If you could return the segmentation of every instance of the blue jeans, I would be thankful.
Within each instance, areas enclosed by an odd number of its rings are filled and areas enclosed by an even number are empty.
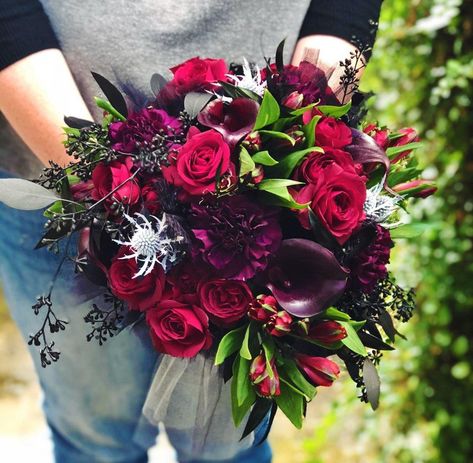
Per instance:
[[[29,346],[44,394],[44,410],[49,425],[52,431],[56,463],[91,463],[96,462],[147,463],[147,450],[154,444],[158,430],[142,419],[142,408],[154,371],[157,355],[150,342],[146,326],[141,323],[130,329],[125,329],[101,346],[94,340],[88,343],[85,338],[91,327],[83,322],[83,318],[91,308],[91,301],[81,302],[75,289],[73,263],[66,263],[55,286],[52,296],[58,317],[69,322],[66,330],[54,335],[55,344],[61,355],[59,361],[42,369],[36,348]],[[38,330],[41,318],[34,315],[31,307],[37,296],[47,291],[60,258],[46,249],[32,250],[42,234],[42,226],[45,220],[40,211],[27,212],[11,209],[0,203],[0,276],[6,299],[14,319],[26,340]],[[267,463],[271,461],[271,449],[266,441],[258,446],[254,446],[226,463]],[[169,439],[179,455],[180,441],[170,434]],[[197,456],[195,460],[185,463],[206,463]],[[9,176],[0,171],[0,178]],[[264,426],[256,434],[264,433]]]

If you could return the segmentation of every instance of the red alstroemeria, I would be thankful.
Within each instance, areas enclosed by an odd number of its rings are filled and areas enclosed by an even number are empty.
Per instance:
[[[276,300],[273,296],[265,295],[259,295],[255,300],[251,302],[248,313],[249,317],[253,319],[264,323],[268,322],[273,315],[277,313],[277,309],[278,305]]]
[[[256,389],[257,394],[263,397],[272,397],[280,395],[280,385],[279,378],[274,359],[270,360],[270,364],[273,374],[271,378],[270,376],[265,358],[263,354],[259,354],[253,361],[250,368],[250,379]]]
[[[309,330],[308,336],[315,341],[320,342],[324,344],[331,344],[341,340],[347,337],[347,333],[345,329],[342,325],[337,322],[333,320],[324,320],[312,326]]]
[[[270,335],[278,337],[283,336],[290,332],[291,332],[291,327],[293,320],[291,316],[288,312],[282,310],[272,315],[267,323],[265,328]]]
[[[324,357],[315,357],[303,354],[296,354],[296,362],[305,375],[306,375],[310,382],[316,386],[324,386],[328,387],[332,385],[333,381],[336,380],[340,373],[340,368],[336,363]]]

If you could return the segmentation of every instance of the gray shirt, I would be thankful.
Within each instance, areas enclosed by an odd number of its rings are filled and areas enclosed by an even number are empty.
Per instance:
[[[193,56],[223,58],[230,62],[241,62],[243,57],[262,65],[264,56],[273,56],[277,45],[282,39],[286,38],[286,61],[290,58],[310,0],[179,0],[42,0],[43,7],[48,15],[69,66],[86,103],[96,118],[100,115],[93,103],[93,96],[100,93],[90,73],[91,69],[119,84],[130,84],[143,92],[149,93],[149,79],[155,71],[167,75],[171,67]],[[41,165],[1,117],[0,122],[0,168],[25,177],[38,176]]]

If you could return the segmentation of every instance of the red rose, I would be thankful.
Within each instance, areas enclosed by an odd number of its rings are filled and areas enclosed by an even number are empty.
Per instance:
[[[199,284],[199,295],[202,308],[206,310],[210,317],[217,325],[225,327],[230,326],[243,317],[247,312],[249,306],[253,299],[252,293],[247,284],[242,281],[221,279],[215,279]]]
[[[170,69],[174,76],[172,83],[179,94],[183,95],[190,92],[199,90],[210,89],[212,83],[222,80],[226,80],[226,76],[229,72],[224,60],[220,59],[202,59],[198,57],[194,57],[177,66]]]
[[[323,147],[342,148],[348,145],[352,142],[352,136],[350,128],[343,122],[331,117],[322,117],[316,126],[315,131],[316,144]],[[304,123],[311,121],[305,117],[307,113],[305,113],[303,117]]]
[[[160,265],[156,265],[151,273],[145,276],[134,278],[133,277],[138,271],[138,267],[135,259],[123,259],[123,257],[131,254],[131,250],[127,246],[122,246],[117,254],[114,258],[108,271],[108,279],[110,288],[114,295],[123,300],[129,305],[130,309],[143,311],[155,304],[161,299],[163,292],[165,281],[165,276],[164,271]]]
[[[324,182],[324,170],[331,165],[337,173],[349,172],[355,174],[362,174],[363,170],[361,165],[355,164],[350,154],[342,150],[334,148],[326,147],[324,153],[316,152],[311,153],[306,157],[297,170],[295,174],[297,179],[309,183],[316,185],[318,185]]]
[[[205,132],[194,133],[182,147],[178,151],[175,162],[168,167],[163,167],[162,171],[165,178],[168,182],[177,186],[182,187],[184,191],[191,195],[195,195],[199,196],[208,193],[214,192],[216,188],[217,174],[223,175],[228,174],[234,171],[234,167],[230,160],[230,148],[224,141],[221,135],[213,129]]]
[[[321,222],[340,244],[344,244],[365,218],[365,214],[363,208],[366,197],[366,188],[364,179],[354,172],[340,172],[339,166],[331,165],[323,170],[323,181],[317,185],[309,184],[294,194],[295,200],[302,204],[310,202],[310,207],[319,218]],[[310,229],[308,213],[308,208],[299,212],[299,218],[303,228]]]
[[[146,319],[151,331],[154,346],[159,352],[177,357],[193,357],[202,350],[208,349],[212,343],[212,338],[209,330],[208,321],[208,317],[204,310],[194,305],[184,303],[173,300],[163,300],[146,313]]]
[[[109,211],[114,202],[118,202],[130,206],[136,204],[140,198],[140,189],[135,179],[129,180],[133,174],[131,170],[133,166],[132,160],[128,157],[123,161],[113,161],[109,163],[101,162],[96,166],[92,173],[92,181],[94,185],[91,195],[94,200],[99,200],[105,197],[113,190],[117,189],[105,202],[105,206]]]

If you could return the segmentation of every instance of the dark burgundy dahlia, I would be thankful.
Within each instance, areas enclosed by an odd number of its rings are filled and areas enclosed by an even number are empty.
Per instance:
[[[243,195],[237,195],[223,198],[216,202],[193,205],[190,218],[191,229],[197,242],[195,253],[195,258],[205,262],[218,271],[219,277],[243,280],[251,279],[257,272],[263,271],[267,266],[270,258],[280,246],[282,234],[278,221],[278,215],[275,209],[262,206]]]
[[[376,237],[372,244],[365,248],[356,259],[351,269],[351,286],[360,288],[363,292],[368,293],[373,289],[377,281],[386,277],[388,272],[386,266],[389,262],[390,256],[390,251],[394,244],[391,239],[389,231],[378,224],[376,230]]]
[[[154,137],[159,134],[166,136],[171,136],[180,130],[182,124],[178,119],[171,116],[165,111],[160,109],[146,108],[138,112],[131,114],[126,121],[112,123],[109,128],[109,136],[112,143],[112,148],[118,151],[130,153],[138,149],[144,144],[151,143]]]

